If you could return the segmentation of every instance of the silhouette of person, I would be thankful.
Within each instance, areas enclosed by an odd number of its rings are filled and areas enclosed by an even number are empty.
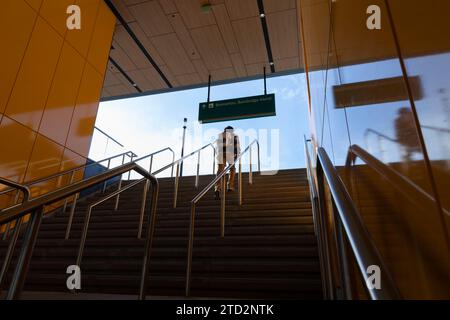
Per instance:
[[[417,139],[417,135],[416,128],[414,122],[414,118],[411,110],[407,107],[403,107],[398,110],[398,115],[395,121],[395,127],[396,137],[399,144],[401,144],[404,150],[404,159],[410,162],[413,152],[420,152],[420,148]]]

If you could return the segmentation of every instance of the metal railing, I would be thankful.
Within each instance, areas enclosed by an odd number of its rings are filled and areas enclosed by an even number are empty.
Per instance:
[[[236,162],[239,162],[238,188],[239,198],[239,205],[242,205],[243,198],[242,195],[242,157],[249,151],[249,184],[253,184],[252,173],[252,146],[256,143],[258,154],[258,170],[260,173],[260,149],[258,140],[254,139],[247,147],[235,160],[233,164],[230,164],[207,185],[191,202],[189,235],[186,277],[186,287],[185,292],[186,296],[190,295],[193,248],[195,229],[195,225],[196,205],[207,193],[210,190],[220,181],[221,185],[221,196],[220,219],[220,233],[221,237],[225,237],[225,217],[226,195],[226,182],[225,175],[234,167]]]
[[[215,172],[215,168],[216,150],[214,146],[214,143],[209,143],[197,150],[182,158],[178,160],[179,162],[175,164],[177,164],[175,181],[174,194],[173,208],[176,208],[177,206],[178,195],[179,183],[180,164],[186,159],[196,154],[198,155],[197,160],[197,170],[195,182],[195,187],[198,188],[199,179],[200,161],[200,152],[208,147],[212,147],[213,149],[214,154],[213,167],[213,175]]]
[[[75,178],[75,174],[80,170],[89,168],[93,166],[98,165],[104,162],[108,162],[108,170],[113,159],[122,157],[122,164],[126,163],[125,162],[125,157],[130,157],[132,163],[133,158],[138,156],[134,152],[128,151],[123,153],[113,156],[88,164],[83,165],[67,170],[56,173],[49,176],[31,181],[24,184],[29,188],[36,184],[45,182],[53,179],[60,178],[65,175],[71,174],[70,181],[69,179],[69,184],[73,183]],[[4,190],[0,192],[0,196],[9,193],[18,189],[16,186],[13,185],[7,185],[12,188]],[[0,184],[6,185],[8,184],[4,183],[0,179]],[[67,205],[67,200],[64,206],[64,210]],[[18,203],[15,201],[14,205]],[[59,181],[58,185],[61,183]]]
[[[65,240],[69,239],[74,216],[78,198],[80,194],[76,194],[74,197],[69,215],[68,223],[66,229],[65,236]],[[134,163],[136,163],[146,159],[150,159],[150,163],[149,172],[151,173],[153,163],[153,159],[155,155],[159,154],[166,151],[170,151],[172,154],[172,161],[174,161],[175,155],[174,151],[169,147],[165,148],[157,151],[132,161]],[[119,205],[120,197],[121,192],[115,192],[115,198],[116,196],[114,211],[117,211]],[[120,176],[118,184],[118,191],[122,189],[123,176]],[[145,202],[141,207],[141,212],[140,214],[143,218],[145,207]],[[145,200],[148,187],[143,190],[143,198]],[[103,194],[106,190],[106,185],[107,181],[103,182]],[[138,238],[141,238],[141,234],[139,232]],[[109,169],[110,161],[108,164],[108,171]],[[171,174],[173,177],[173,169]],[[108,196],[108,200],[112,197]]]
[[[43,215],[44,210],[44,206],[54,203],[108,180],[119,176],[130,171],[135,171],[145,177],[152,185],[153,192],[149,223],[143,258],[143,263],[140,286],[139,298],[144,299],[147,286],[148,267],[150,258],[155,225],[156,212],[159,189],[158,180],[137,164],[133,162],[118,167],[79,182],[77,182],[41,196],[24,202],[22,204],[0,211],[0,226],[23,217],[30,214],[30,220],[23,237],[22,247],[17,260],[17,263],[6,298],[7,299],[15,299],[19,297],[24,284]],[[9,265],[2,269],[1,279],[5,278]]]
[[[145,178],[133,182],[122,188],[120,184],[119,187],[116,191],[89,205],[86,212],[85,219],[78,252],[76,264],[80,266],[82,261],[85,244],[87,238],[87,234],[92,213],[92,210],[97,206],[115,197],[118,197],[121,193],[130,189],[140,184],[146,180],[144,187],[139,218],[138,239],[142,239],[141,238],[143,227],[145,208],[145,201],[147,197],[147,193],[149,188],[148,180]],[[173,176],[173,168],[176,164],[178,168],[183,161],[192,156],[199,153],[206,148],[212,144],[207,144],[201,148],[165,166],[150,174],[154,176],[171,168]],[[135,162],[138,162],[152,156],[153,155],[149,155],[135,160]],[[118,208],[118,204],[116,201],[115,210],[119,209]],[[150,171],[152,166],[150,163]]]
[[[318,206],[315,216],[319,219],[315,220],[321,250],[325,250],[321,254],[323,270],[327,273],[325,277],[327,286],[326,294],[328,299],[340,298],[351,299],[351,289],[346,248],[348,242],[363,280],[367,279],[367,271],[370,266],[376,265],[382,271],[380,275],[381,288],[371,288],[365,285],[369,295],[373,300],[400,299],[401,296],[388,269],[369,234],[354,203],[338,173],[328,156],[324,148],[318,147],[317,151],[316,174],[318,191],[316,195]],[[306,165],[310,175],[312,176],[312,171],[307,143],[312,141],[305,139],[305,151],[308,155]],[[335,268],[337,276],[333,276],[332,271],[333,266]],[[326,197],[328,190],[331,196],[328,202]],[[334,230],[332,235],[326,230]],[[332,254],[332,248],[337,251]],[[328,244],[333,241],[333,245]]]

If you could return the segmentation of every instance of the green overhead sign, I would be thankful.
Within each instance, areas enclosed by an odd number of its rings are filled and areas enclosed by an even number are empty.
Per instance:
[[[259,117],[274,116],[276,115],[275,104],[275,94],[267,94],[269,95],[264,95],[241,98],[200,103],[199,110],[199,123],[207,123],[253,118]]]

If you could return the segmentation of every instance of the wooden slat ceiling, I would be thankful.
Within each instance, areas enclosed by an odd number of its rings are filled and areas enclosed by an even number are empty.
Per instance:
[[[123,96],[153,93],[185,87],[207,85],[210,74],[213,82],[233,81],[262,75],[264,65],[271,74],[268,56],[267,45],[265,40],[257,0],[109,0],[128,27],[139,41],[153,61],[153,65],[119,19],[116,28],[103,93],[103,99],[113,99]],[[264,7],[275,73],[296,72],[302,69],[301,48],[297,14],[297,0],[262,0]],[[210,12],[203,12],[201,6],[209,2],[212,6]]]

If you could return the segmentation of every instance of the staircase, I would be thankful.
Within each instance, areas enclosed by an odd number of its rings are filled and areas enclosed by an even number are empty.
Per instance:
[[[225,238],[220,238],[219,221],[220,201],[215,200],[212,191],[203,198],[197,207],[197,216],[193,260],[191,297],[299,299],[322,299],[322,290],[318,254],[312,216],[308,183],[305,169],[279,171],[276,175],[253,175],[253,185],[247,185],[248,176],[243,173],[244,205],[238,206],[237,191],[227,194]],[[92,214],[82,265],[82,293],[113,294],[129,295],[138,293],[141,272],[144,241],[136,238],[143,184],[121,194],[119,210],[113,212],[114,198],[95,208]],[[173,178],[159,178],[160,186],[156,228],[151,259],[147,295],[152,296],[184,296],[190,205],[190,200],[215,177],[210,176],[200,176],[199,189],[193,188],[195,177],[184,177],[180,179],[178,207],[173,210]],[[84,216],[88,205],[104,195],[97,194],[79,202],[75,214],[70,240],[63,240],[68,219],[68,212],[55,214],[43,220],[24,290],[41,292],[46,291],[66,293],[67,266],[75,264]],[[0,240],[0,261],[3,261],[8,242]],[[15,265],[18,249],[11,265]]]

